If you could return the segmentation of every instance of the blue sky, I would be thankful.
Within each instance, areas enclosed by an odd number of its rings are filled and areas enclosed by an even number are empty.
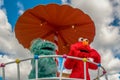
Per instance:
[[[11,0],[4,0],[4,6],[1,7],[5,7],[7,12],[8,20],[11,24],[14,29],[15,24],[17,20],[20,15],[18,14],[19,8],[16,3],[18,3],[18,2],[22,4],[24,6],[24,10],[26,10],[30,8],[32,8],[40,4],[45,4],[54,3],[61,4],[61,0],[13,0],[15,1]]]

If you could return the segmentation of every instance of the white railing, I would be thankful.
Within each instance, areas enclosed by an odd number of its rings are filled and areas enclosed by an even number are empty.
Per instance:
[[[73,59],[80,60],[84,62],[84,80],[87,80],[86,71],[86,62],[89,62],[94,64],[98,66],[98,72],[97,77],[93,80],[100,80],[100,77],[107,74],[106,73],[106,72],[104,68],[103,69],[103,65],[102,67],[100,63],[99,64],[91,61],[89,59],[85,58],[80,58],[71,56],[63,55],[47,55],[41,56],[35,55],[34,58],[30,58],[19,60],[21,59],[17,59],[14,61],[6,63],[2,63],[1,62],[0,67],[2,70],[2,76],[3,80],[7,79],[6,78],[5,73],[5,67],[10,64],[16,63],[17,65],[17,80],[21,80],[20,75],[20,68],[19,63],[33,59],[35,59],[35,68],[36,66],[35,70],[36,68],[35,72],[36,71],[35,75],[36,73],[36,78],[34,79],[30,79],[33,80],[39,80],[37,79],[42,80],[51,80],[58,79],[56,80],[60,79],[59,80],[65,79],[63,80],[69,80],[67,79],[72,80],[79,80],[81,79],[72,78],[68,78],[62,77],[63,70],[64,64],[65,59],[68,58]],[[60,71],[60,76],[58,77],[44,78],[38,78],[38,59],[41,58],[46,58],[47,56],[47,58],[51,57],[58,58],[62,57],[63,59],[63,60]],[[100,68],[102,68],[103,72],[104,73],[100,75]],[[106,80],[108,80],[106,76],[105,75]]]

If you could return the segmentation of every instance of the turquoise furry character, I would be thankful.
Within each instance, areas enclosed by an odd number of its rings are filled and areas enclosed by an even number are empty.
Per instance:
[[[47,77],[56,77],[57,70],[57,66],[55,61],[54,58],[50,57],[52,58],[42,58],[38,59],[38,78]],[[35,55],[40,55],[38,56],[47,55],[55,55],[56,53],[55,54],[56,47],[57,46],[53,43],[49,41],[45,41],[40,39],[37,39],[33,41],[31,46],[30,49],[31,53],[33,53]],[[35,79],[35,61],[33,58],[31,61],[32,69],[28,77],[30,78],[28,79]]]

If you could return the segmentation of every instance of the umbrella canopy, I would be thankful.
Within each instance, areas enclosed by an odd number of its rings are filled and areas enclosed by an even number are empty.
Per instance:
[[[67,54],[69,50],[70,45],[76,42],[77,42],[79,37],[83,37],[89,39],[90,43],[93,41],[95,34],[95,27],[93,22],[90,17],[79,9],[71,7],[72,6],[67,5],[49,4],[47,5],[39,5],[31,9],[29,9],[23,13],[24,14],[20,16],[16,24],[15,29],[15,33],[18,40],[25,48],[29,48],[30,46],[30,44],[33,39],[40,38],[48,40],[54,42],[55,40],[55,36],[57,37],[57,41],[59,50],[59,54]],[[55,35],[56,34],[58,35]]]

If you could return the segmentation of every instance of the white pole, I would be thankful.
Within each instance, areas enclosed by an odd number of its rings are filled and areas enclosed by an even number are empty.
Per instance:
[[[84,62],[84,80],[87,80],[86,71],[86,62]]]
[[[18,74],[17,72],[18,78],[18,80],[20,80],[20,67],[18,62],[17,65],[17,70]]]
[[[36,75],[36,80],[38,80],[38,59],[35,59],[35,65],[36,69],[35,67],[36,71],[35,69]]]
[[[98,67],[98,80],[100,80],[100,67]]]
[[[108,80],[107,74],[105,74],[105,79]]]
[[[1,80],[5,80],[5,67],[2,67],[2,77],[3,79]]]

